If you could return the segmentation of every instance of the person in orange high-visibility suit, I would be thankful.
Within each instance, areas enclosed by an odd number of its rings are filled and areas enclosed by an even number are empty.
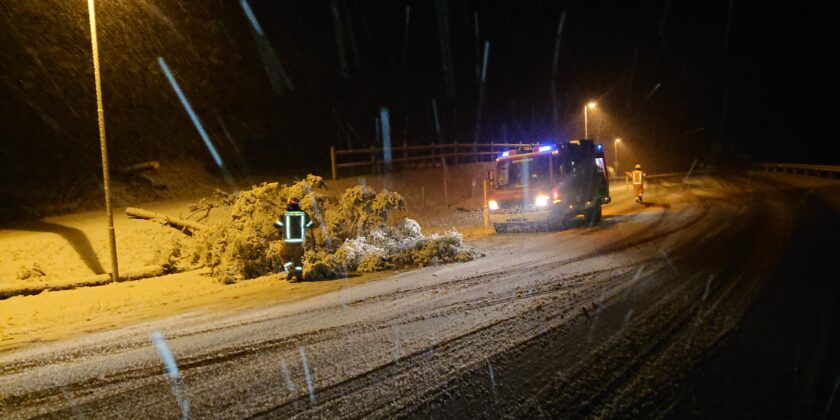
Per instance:
[[[636,164],[632,172],[626,172],[627,176],[630,177],[633,185],[634,193],[636,197],[635,200],[638,204],[643,202],[644,184],[644,178],[646,177],[646,173],[643,172],[640,164]]]

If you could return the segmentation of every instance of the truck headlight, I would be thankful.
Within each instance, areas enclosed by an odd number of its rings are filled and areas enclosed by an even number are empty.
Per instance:
[[[549,201],[549,196],[545,195],[540,195],[536,197],[535,204],[538,207],[544,207],[548,205]]]
[[[494,200],[489,200],[488,202],[488,206],[490,210],[498,210],[499,208],[498,203]]]

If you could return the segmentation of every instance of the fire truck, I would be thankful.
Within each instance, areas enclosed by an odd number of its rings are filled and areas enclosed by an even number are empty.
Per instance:
[[[503,152],[496,160],[494,170],[489,173],[491,191],[487,205],[489,210],[489,219],[498,234],[513,228],[537,225],[546,228],[564,227],[570,219],[582,214],[589,225],[600,222],[602,205],[610,203],[609,182],[603,145],[587,139],[543,145],[530,148],[516,149]]]

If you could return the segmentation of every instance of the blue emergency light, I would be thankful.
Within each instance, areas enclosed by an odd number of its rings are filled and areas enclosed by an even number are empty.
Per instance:
[[[549,145],[545,145],[547,146],[540,146],[538,150],[540,152],[549,151],[553,149],[553,146]]]
[[[599,151],[603,149],[603,146],[601,144],[597,144],[596,147],[598,151],[599,149]]]
[[[509,156],[509,151],[506,151],[501,153],[500,157],[505,157]]]

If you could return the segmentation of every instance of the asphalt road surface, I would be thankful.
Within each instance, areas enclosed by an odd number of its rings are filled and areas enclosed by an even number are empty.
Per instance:
[[[650,189],[646,206],[633,203],[628,192],[618,187],[600,225],[591,228],[580,222],[565,231],[497,234],[472,244],[486,255],[470,263],[425,268],[286,305],[223,315],[199,312],[0,355],[0,417],[177,418],[186,413],[195,418],[289,417],[316,418],[357,417],[674,417],[837,418],[840,413],[840,318],[838,308],[838,209],[829,202],[838,196],[837,183],[804,189],[755,175],[668,179]],[[172,380],[150,336],[157,330],[162,334],[177,363],[178,379]]]

